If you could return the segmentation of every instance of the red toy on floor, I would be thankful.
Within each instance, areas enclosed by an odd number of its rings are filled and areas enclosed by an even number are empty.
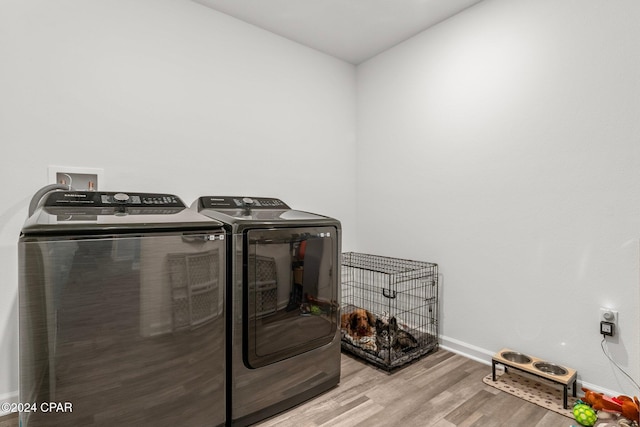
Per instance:
[[[597,393],[587,388],[582,388],[585,394],[583,401],[591,406],[594,410],[611,412],[620,414],[626,418],[640,423],[640,413],[639,415],[640,402],[636,396],[632,397],[621,395],[617,397],[610,397],[606,396],[602,393]]]

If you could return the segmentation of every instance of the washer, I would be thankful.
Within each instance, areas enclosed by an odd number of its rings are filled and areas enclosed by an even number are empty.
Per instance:
[[[228,197],[206,196],[195,201],[192,206],[201,213],[222,222],[230,236],[228,249],[230,257],[228,267],[230,317],[228,323],[229,372],[228,385],[228,418],[233,425],[248,425],[292,407],[337,385],[340,377],[339,289],[341,241],[341,226],[338,220],[316,214],[293,210],[279,199],[252,197]]]
[[[20,412],[21,426],[125,426],[225,425],[226,421],[225,326],[226,241],[222,224],[188,209],[177,196],[169,194],[123,193],[84,191],[54,191],[46,193],[24,225],[18,242],[19,254],[20,402],[33,404]]]

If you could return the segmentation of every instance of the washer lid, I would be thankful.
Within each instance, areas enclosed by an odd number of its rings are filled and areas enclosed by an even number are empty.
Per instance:
[[[204,228],[209,229],[222,227],[222,223],[188,209],[181,199],[174,195],[161,193],[139,193],[80,191],[54,191],[44,196],[34,213],[25,223],[22,232],[27,234],[93,231],[111,232],[115,230],[184,229]]]
[[[279,199],[274,198],[231,196],[202,196],[193,204],[197,206],[197,210],[208,216],[213,216],[227,223],[245,221],[271,222],[284,221],[302,221],[327,219],[328,217],[303,211],[293,210],[287,205]],[[221,214],[216,216],[215,212]]]

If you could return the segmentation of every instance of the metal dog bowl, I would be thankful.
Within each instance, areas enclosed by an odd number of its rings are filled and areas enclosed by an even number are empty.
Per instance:
[[[524,354],[512,351],[508,351],[507,352],[503,352],[500,356],[506,360],[510,361],[511,362],[522,364],[527,364],[531,362],[532,360],[530,357]]]
[[[542,372],[553,375],[558,375],[560,376],[565,375],[569,372],[566,369],[558,365],[552,363],[539,361],[533,364],[535,368]]]

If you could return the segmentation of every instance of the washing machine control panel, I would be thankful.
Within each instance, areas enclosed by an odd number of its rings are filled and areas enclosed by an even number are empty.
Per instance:
[[[122,204],[136,206],[155,206],[178,207],[182,207],[184,206],[177,196],[165,194],[138,194],[117,193],[113,194],[101,194],[101,203],[106,206],[114,204],[118,205]]]
[[[57,191],[49,194],[45,202],[45,206],[52,207],[78,206],[99,208],[124,206],[129,207],[150,207],[185,208],[184,204],[177,196],[169,194],[147,193],[100,192],[92,191]]]
[[[279,199],[273,198],[254,197],[234,196],[208,196],[199,198],[200,207],[206,209],[241,209],[245,208],[254,209],[289,209],[291,208]]]

